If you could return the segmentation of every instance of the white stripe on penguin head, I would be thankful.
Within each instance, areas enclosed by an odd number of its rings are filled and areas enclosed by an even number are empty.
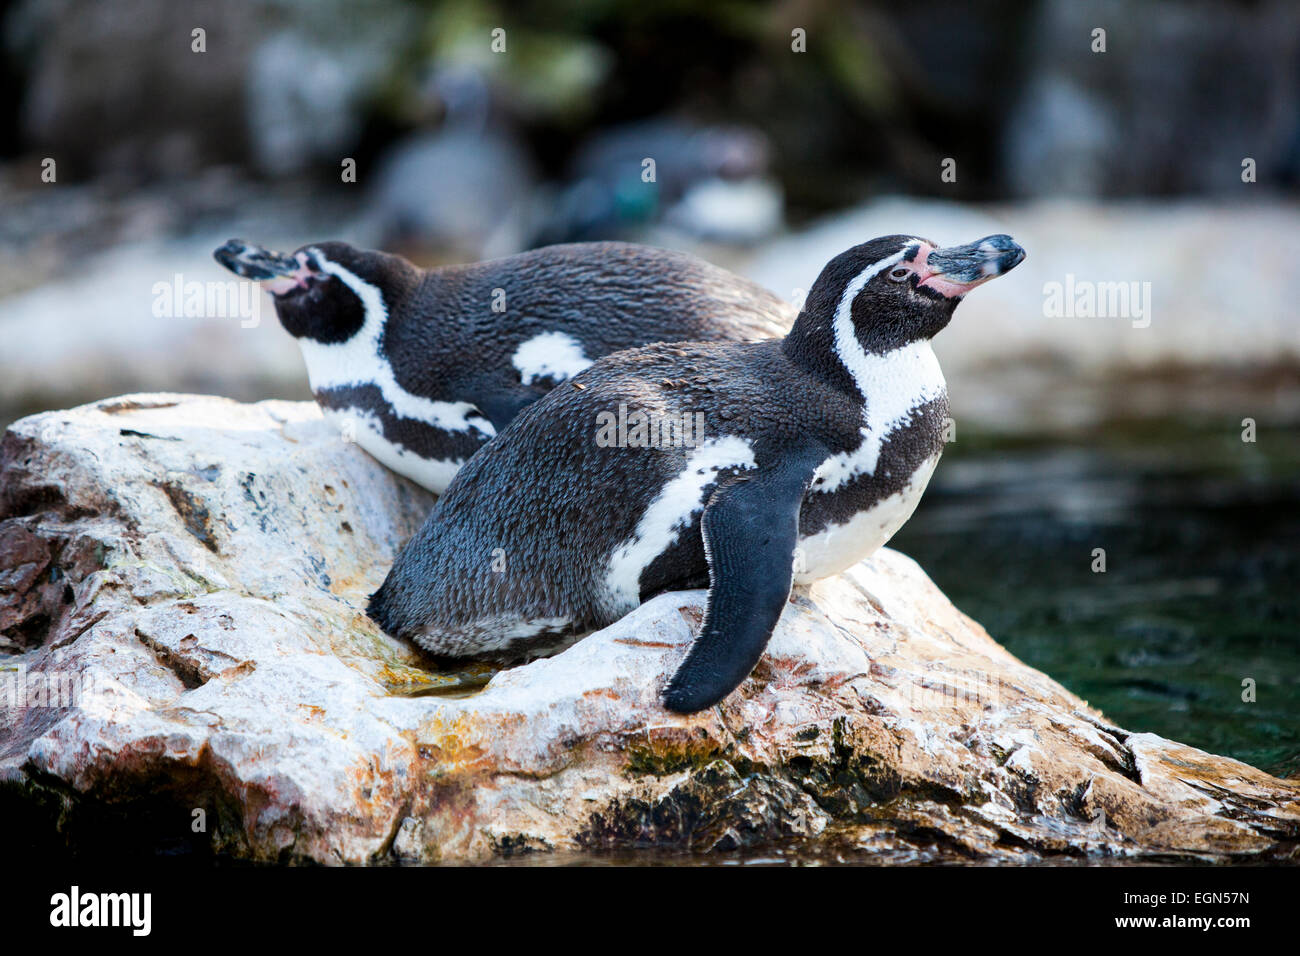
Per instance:
[[[326,344],[305,338],[298,340],[307,366],[310,384],[313,390],[372,384],[378,387],[386,401],[397,415],[422,421],[448,431],[463,432],[475,431],[488,438],[495,435],[495,428],[472,403],[461,401],[440,401],[412,394],[397,382],[390,362],[381,356],[381,340],[389,314],[381,291],[343,266],[330,260],[315,246],[308,249],[323,272],[336,276],[356,294],[362,304],[365,316],[362,328],[345,342]]]
[[[868,353],[857,338],[851,316],[852,302],[873,277],[903,259],[913,246],[919,248],[920,240],[908,240],[899,252],[870,265],[850,282],[840,300],[833,322],[835,350],[863,398],[863,424],[860,430],[861,440],[857,447],[830,457],[818,467],[811,491],[829,494],[861,473],[874,474],[883,442],[893,430],[908,420],[915,409],[945,393],[946,385],[929,341],[921,339],[881,355]]]
[[[853,303],[857,296],[873,278],[885,269],[903,260],[910,249],[920,247],[920,240],[909,240],[897,253],[873,263],[867,267],[849,282],[838,304],[833,321],[834,341],[837,353],[856,381],[860,380],[855,369],[861,365],[860,357],[865,358],[867,353],[856,336],[851,313]]]

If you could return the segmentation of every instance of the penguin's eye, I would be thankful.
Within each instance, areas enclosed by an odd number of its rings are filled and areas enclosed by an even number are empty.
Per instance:
[[[909,269],[900,267],[893,270],[889,273],[889,277],[892,281],[899,282],[904,280],[911,274]]]

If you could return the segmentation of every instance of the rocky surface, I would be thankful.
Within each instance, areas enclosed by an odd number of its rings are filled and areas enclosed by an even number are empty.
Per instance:
[[[862,860],[1129,858],[1296,860],[1300,854],[1300,782],[1276,779],[1241,763],[1114,725],[1051,679],[1016,660],[948,602],[912,561],[891,550],[795,596],[758,670],[722,706],[687,718],[666,713],[656,696],[701,621],[703,592],[669,593],[555,656],[493,675],[480,669],[434,675],[413,650],[378,633],[360,610],[431,499],[340,439],[309,402],[252,404],[174,395],[136,395],[21,420],[4,436],[0,466],[0,790],[7,822],[56,831],[72,845],[120,838],[262,861],[391,862],[487,860],[532,851],[578,852],[651,847],[717,852],[772,846]]]

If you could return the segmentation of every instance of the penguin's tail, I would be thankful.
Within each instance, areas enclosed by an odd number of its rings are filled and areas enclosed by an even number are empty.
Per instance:
[[[389,587],[388,579],[370,596],[367,604],[366,613],[381,629],[390,634],[394,634],[394,622],[391,610],[391,591]]]

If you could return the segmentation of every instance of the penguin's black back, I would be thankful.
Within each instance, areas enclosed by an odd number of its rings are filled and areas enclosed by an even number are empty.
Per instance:
[[[398,382],[412,394],[454,400],[463,397],[465,382],[473,393],[520,388],[519,375],[510,360],[522,342],[558,329],[577,341],[589,359],[658,341],[748,341],[785,335],[795,315],[792,306],[756,284],[692,256],[649,246],[615,242],[594,242],[552,246],[497,260],[430,270],[397,308],[391,308],[383,339],[383,350]],[[556,383],[548,381],[536,386],[539,395]],[[494,302],[504,306],[504,311],[493,311]]]
[[[813,438],[832,451],[846,450],[856,439],[862,411],[852,396],[790,362],[777,339],[751,343],[682,343],[653,345],[609,356],[532,405],[460,470],[371,602],[371,613],[390,633],[407,633],[406,621],[452,625],[507,612],[540,619],[575,613],[574,630],[604,626],[625,610],[601,606],[598,583],[604,578],[611,548],[592,546],[594,538],[610,546],[634,537],[646,504],[686,467],[696,447],[606,447],[598,443],[598,413],[617,413],[620,405],[667,417],[706,411],[701,443],[728,437],[750,440],[759,467],[790,445]],[[645,568],[640,580],[642,594],[708,584],[708,574],[697,513],[672,546]],[[742,470],[719,473],[717,488],[735,480]],[[505,569],[492,565],[495,548],[504,556]],[[415,606],[432,589],[432,605]]]

